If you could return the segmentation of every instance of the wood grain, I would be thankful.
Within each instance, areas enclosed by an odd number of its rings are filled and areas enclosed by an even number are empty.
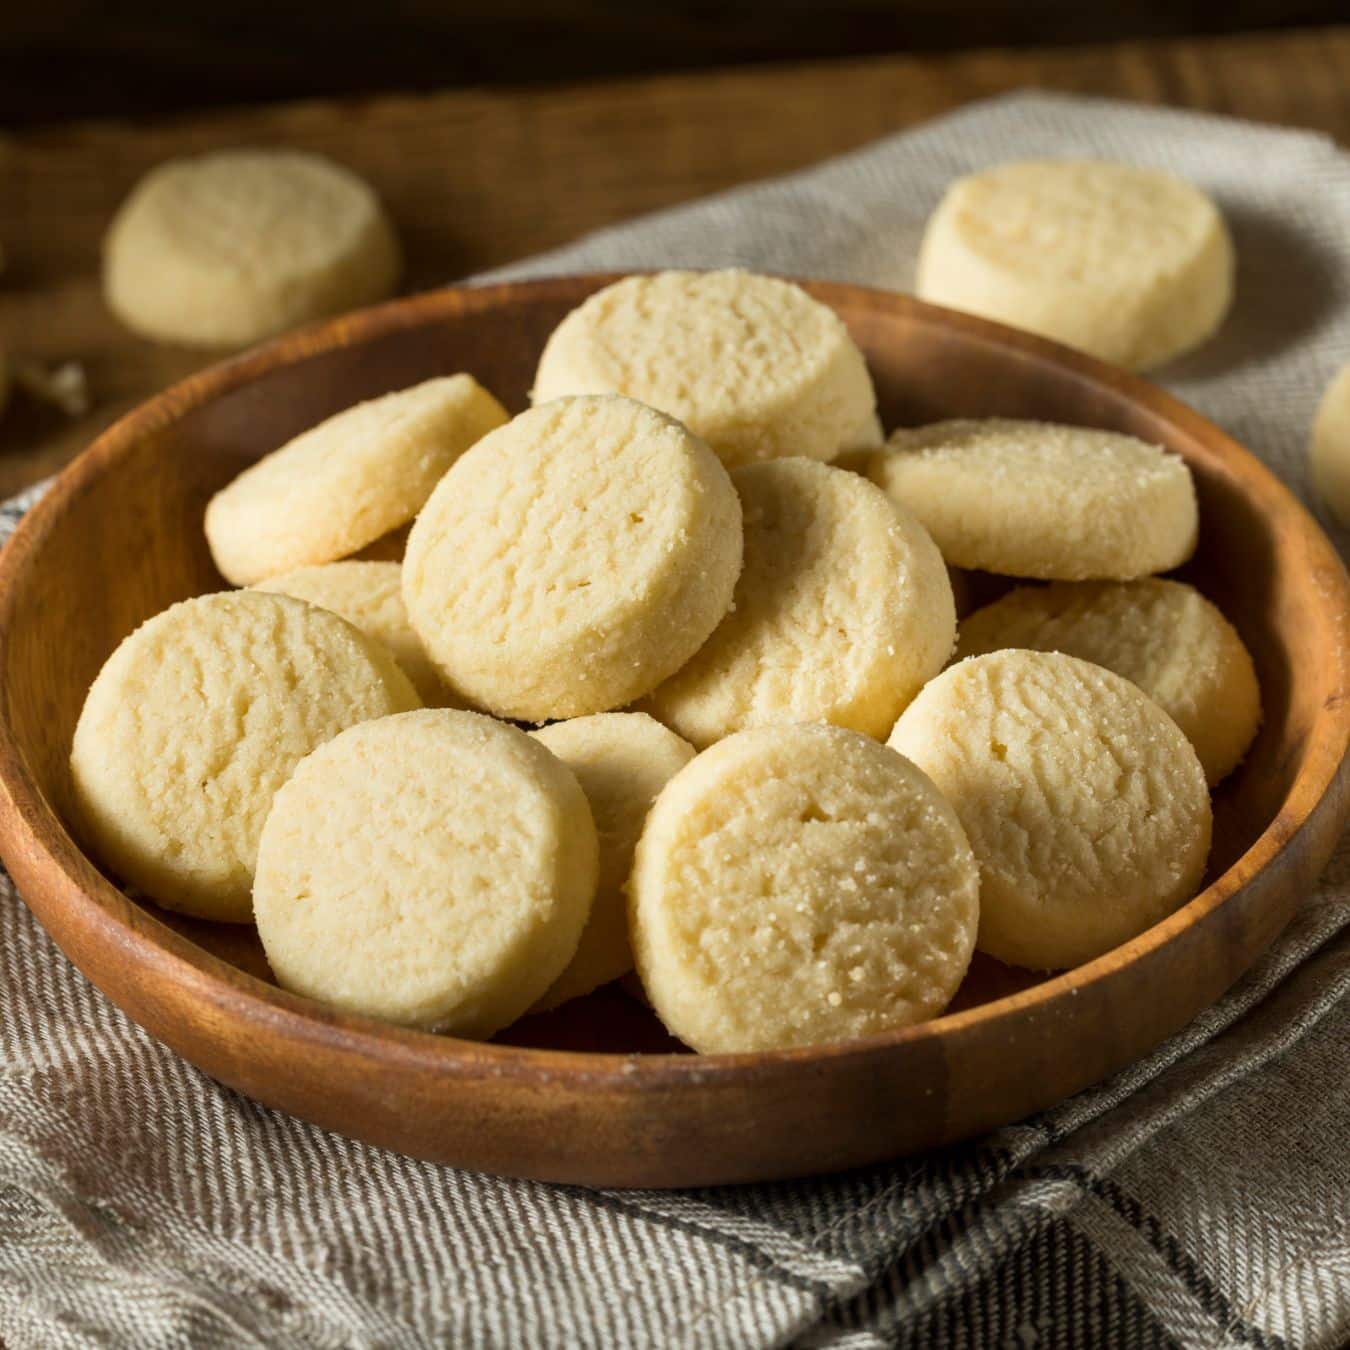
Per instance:
[[[600,279],[568,278],[539,283],[430,293],[298,334],[189,379],[114,426],[60,479],[0,554],[0,852],[26,901],[70,958],[139,1024],[215,1077],[267,1103],[379,1145],[487,1171],[593,1184],[674,1186],[765,1179],[848,1167],[960,1139],[1044,1108],[1137,1058],[1217,998],[1276,936],[1325,864],[1350,808],[1350,582],[1331,544],[1274,475],[1212,425],[1145,382],[1044,341],[895,295],[839,285],[809,285],[842,315],[869,359],[887,426],[962,414],[1041,417],[1121,429],[1183,454],[1197,479],[1202,546],[1184,573],[1226,609],[1252,651],[1262,684],[1264,725],[1249,758],[1217,794],[1215,840],[1207,889],[1162,924],[1090,965],[1044,980],[980,963],[952,1012],[932,1023],[846,1045],[742,1056],[678,1055],[632,1001],[612,990],[554,1016],[521,1023],[504,1043],[476,1045],[341,1015],[275,988],[240,930],[174,920],[126,898],[81,850],[66,828],[69,736],[90,681],[115,644],[140,621],[174,601],[218,586],[199,527],[206,498],[261,452],[352,401],[467,365],[514,408],[521,407],[546,334]]]
[[[1029,47],[1314,26],[1344,18],[1343,0],[1130,0],[1129,4],[1085,5],[1076,0],[768,0],[711,5],[705,0],[666,0],[660,5],[597,0],[402,0],[394,7],[341,0],[231,0],[228,23],[211,20],[200,5],[165,5],[159,0],[46,0],[40,5],[10,5],[0,50],[0,123],[16,126],[94,115],[133,116],[310,97],[349,97],[376,91],[556,83],[562,70],[574,82],[773,62],[809,61],[990,46]]]
[[[1185,106],[1320,129],[1350,140],[1350,28],[1276,35],[1118,44],[1070,49],[900,57],[567,87],[303,103],[185,118],[166,124],[86,123],[0,138],[0,236],[10,263],[0,280],[0,346],[50,360],[80,359],[87,365],[97,407],[76,424],[19,399],[0,422],[0,495],[7,495],[66,462],[103,427],[147,396],[207,364],[202,354],[154,346],[123,331],[100,304],[97,280],[100,238],[117,203],[148,168],[166,157],[232,144],[287,144],[332,154],[375,182],[399,223],[410,261],[405,290],[420,290],[563,242],[593,228],[763,176],[791,171],[976,99],[1027,85]]]

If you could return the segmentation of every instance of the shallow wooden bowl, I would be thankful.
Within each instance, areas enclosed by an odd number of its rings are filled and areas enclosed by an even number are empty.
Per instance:
[[[420,295],[289,337],[180,384],[121,421],[63,474],[0,557],[0,851],[31,908],[71,959],[140,1025],[211,1075],[256,1098],[319,1124],[395,1150],[493,1172],[593,1184],[667,1186],[766,1179],[849,1167],[959,1139],[1049,1106],[1143,1054],[1217,998],[1275,937],[1325,864],[1348,811],[1347,577],[1333,549],[1303,509],[1266,469],[1209,423],[1152,386],[1051,344],[895,295],[824,283],[809,288],[843,315],[868,356],[888,427],[956,415],[1022,415],[1116,428],[1171,447],[1190,461],[1200,494],[1200,553],[1184,572],[1226,610],[1253,651],[1262,681],[1265,727],[1245,766],[1218,792],[1210,883],[1194,901],[1131,943],[1076,971],[1042,979],[978,960],[951,1013],[929,1024],[865,1041],[781,1053],[704,1057],[681,1053],[637,1002],[612,987],[546,1018],[526,1019],[497,1044],[472,1044],[340,1015],[274,987],[252,931],[183,920],[128,900],[72,839],[64,823],[69,739],[87,687],[117,641],[171,601],[221,587],[201,535],[206,498],[257,456],[346,404],[441,373],[467,368],[514,407],[523,407],[538,351],[554,324],[604,278],[569,279]]]

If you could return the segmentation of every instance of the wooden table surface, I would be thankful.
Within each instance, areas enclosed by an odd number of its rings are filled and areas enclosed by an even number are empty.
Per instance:
[[[8,263],[0,281],[0,348],[47,361],[80,360],[87,370],[95,407],[75,422],[19,396],[0,421],[0,497],[64,465],[104,425],[145,397],[214,358],[209,354],[158,347],[127,333],[103,308],[98,290],[99,242],[113,209],[142,174],[165,157],[239,144],[290,145],[332,154],[374,182],[399,225],[408,257],[407,291],[426,288],[566,241],[589,229],[759,177],[787,172],[985,96],[1028,85],[1183,106],[1323,130],[1350,144],[1350,26],[1329,30],[1048,50],[883,58],[510,92],[473,91],[267,106],[157,123],[86,122],[0,137],[0,234]]]

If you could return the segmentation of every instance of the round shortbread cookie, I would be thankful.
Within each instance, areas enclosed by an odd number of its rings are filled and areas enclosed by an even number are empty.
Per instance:
[[[1136,684],[1172,717],[1194,747],[1212,787],[1240,763],[1257,732],[1261,718],[1260,692],[1252,659],[1237,632],[1217,608],[1191,586],[1169,580],[1150,578],[1124,583],[1056,583],[1043,587],[1020,587],[972,614],[959,624],[958,659],[1011,648],[1065,653],[1104,667]]]
[[[444,706],[451,702],[450,695],[407,618],[401,590],[401,567],[395,562],[341,561],[293,571],[257,584],[258,590],[289,595],[337,614],[388,648],[427,706]]]
[[[345,409],[263,457],[212,498],[206,509],[204,530],[220,574],[236,585],[248,585],[299,568],[341,559],[378,540],[413,519],[457,457],[509,416],[497,401],[469,375],[460,374],[431,380]]]
[[[115,215],[104,242],[104,294],[109,307],[130,328],[150,338],[196,346],[230,346],[251,343],[307,321],[377,301],[393,293],[401,267],[399,243],[375,191],[351,171],[318,155],[278,150],[236,150],[165,162],[142,179]]]
[[[1105,162],[1065,160],[1006,164],[953,182],[929,222],[920,251],[915,289],[921,298],[1029,330],[1129,368],[1146,370],[1196,346],[1216,330],[1231,306],[1235,250],[1216,204],[1192,185],[1158,170]]]
[[[219,921],[246,922],[251,918],[250,894],[259,837],[274,794],[303,756],[350,725],[420,706],[415,691],[388,651],[342,618],[292,597],[245,591],[204,596],[174,605],[137,628],[110,656],[89,690],[74,734],[70,765],[78,814],[102,861],[127,882],[168,908]]]
[[[706,445],[671,418],[624,397],[582,397],[541,405],[487,436],[448,472],[413,526],[403,566],[404,594],[410,620],[451,687],[469,702],[502,716],[540,721],[608,711],[644,695],[693,656],[728,610],[742,561],[741,505],[725,469]]]
[[[1310,445],[1310,458],[1315,489],[1341,525],[1350,527],[1350,364],[1346,364],[1327,388],[1320,403],[1313,426]]]
[[[259,934],[275,975],[283,987],[348,1011],[471,1037],[487,1037],[523,1014],[569,963],[585,924],[596,882],[597,840],[586,798],[571,771],[525,733],[477,713],[425,709],[356,726],[307,756],[277,795],[262,835],[253,897]]]
[[[947,562],[963,568],[1050,580],[1128,579],[1168,570],[1185,561],[1194,550],[1198,528],[1197,504],[1190,472],[1182,458],[1127,435],[1096,429],[1002,418],[952,420],[894,432],[886,448],[869,459],[866,474],[895,500],[909,509],[929,531]]]
[[[838,315],[791,282],[737,270],[703,272],[675,271],[629,277],[596,293],[566,317],[550,337],[539,362],[532,396],[535,403],[575,394],[623,394],[670,414],[707,441],[728,466],[791,455],[826,460],[876,437],[875,395],[864,359]]]
[[[936,546],[916,520],[863,477],[806,459],[786,459],[734,469],[732,479],[741,497],[744,519],[744,565],[731,610],[699,652],[645,700],[652,714],[700,748],[747,726],[779,722],[824,721],[884,738],[907,703],[947,661],[955,640],[955,610],[948,574]]]
[[[590,804],[599,841],[599,871],[595,899],[574,958],[536,1006],[538,1012],[553,1008],[619,978],[633,968],[625,887],[632,868],[634,851],[649,809],[666,782],[695,756],[693,747],[649,716],[639,713],[607,713],[559,722],[530,733],[559,758],[576,776]]]
[[[904,758],[858,732],[817,724],[757,728],[728,737],[690,762],[661,792],[642,832],[630,886],[630,915],[637,968],[652,1005],[669,1030],[702,1052],[742,1052],[843,1040],[892,1030],[936,1015],[949,1003],[969,964],[978,922],[978,870],[955,813],[927,778]]]
[[[1194,895],[1204,871],[1211,836],[1211,808],[1203,768],[1185,735],[1160,707],[1126,679],[1091,663],[1064,655],[1015,650],[963,660],[930,683],[902,715],[888,743],[926,771],[959,816],[981,871],[979,949],[1007,963],[1038,969],[1066,968],[1091,960],[1145,930]]]

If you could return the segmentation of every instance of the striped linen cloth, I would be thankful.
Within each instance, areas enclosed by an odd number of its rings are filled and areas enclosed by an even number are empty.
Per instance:
[[[1050,1112],[960,1147],[832,1178],[684,1193],[610,1192],[501,1180],[411,1161],[318,1130],[234,1095],[169,1054],[116,1011],[57,952],[6,884],[0,899],[0,1340],[12,1350],[76,1347],[770,1347],[1340,1347],[1350,1342],[1350,850],[1344,846],[1283,937],[1223,1001],[1142,1063]],[[1304,493],[1303,438],[1321,388],[1350,354],[1350,160],[1321,137],[1188,114],[1036,94],[990,101],[793,178],[748,188],[601,233],[497,276],[650,266],[732,264],[907,288],[922,224],[950,177],[1006,158],[1092,154],[1168,167],[1216,195],[1231,221],[1241,257],[1237,309],[1213,343],[1161,373],[1164,382],[1251,446]],[[6,534],[29,502],[20,498],[2,513]]]

